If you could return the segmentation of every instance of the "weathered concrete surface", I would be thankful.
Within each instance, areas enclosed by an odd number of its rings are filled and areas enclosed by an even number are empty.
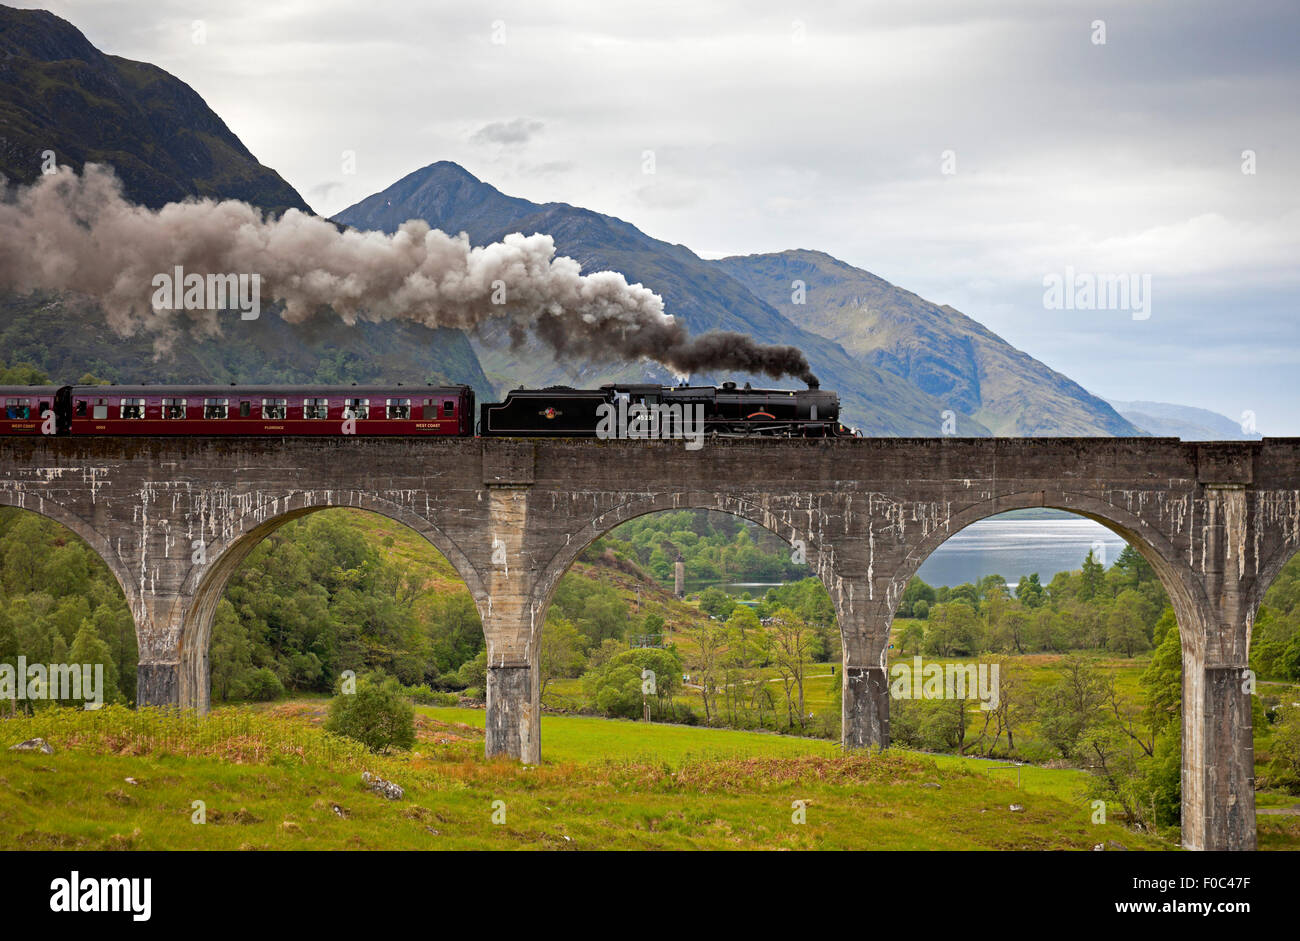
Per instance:
[[[890,740],[889,727],[889,691],[886,671],[878,667],[845,667],[843,680],[842,710],[843,746],[852,749],[886,745]]]
[[[540,749],[539,724],[540,707],[535,665],[506,665],[490,664],[487,671],[486,710],[486,753],[488,757],[508,756],[532,765],[540,763]]]
[[[729,512],[761,524],[802,549],[835,603],[843,640],[845,746],[888,745],[889,707],[883,664],[893,612],[907,581],[936,547],[967,524],[1011,508],[1050,506],[1095,518],[1131,542],[1156,569],[1175,607],[1184,651],[1184,840],[1190,848],[1254,847],[1249,701],[1234,685],[1246,667],[1253,616],[1270,581],[1300,546],[1300,439],[1188,444],[1170,439],[885,439],[806,441],[726,440],[687,452],[681,442],[559,440],[53,438],[0,440],[0,502],[49,515],[81,535],[118,576],[135,617],[140,644],[140,701],[207,707],[208,647],[215,607],[231,574],[257,542],[286,521],[325,507],[350,505],[380,513],[415,529],[444,554],[464,579],[482,616],[489,658],[487,750],[529,761],[540,761],[537,655],[539,632],[558,579],[586,546],[621,522],[657,510],[701,507]]]

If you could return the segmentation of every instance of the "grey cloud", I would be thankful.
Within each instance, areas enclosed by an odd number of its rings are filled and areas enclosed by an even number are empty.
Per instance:
[[[471,136],[470,141],[477,143],[487,143],[507,146],[520,145],[526,143],[544,128],[544,123],[534,119],[517,118],[511,121],[490,123],[482,127]]]

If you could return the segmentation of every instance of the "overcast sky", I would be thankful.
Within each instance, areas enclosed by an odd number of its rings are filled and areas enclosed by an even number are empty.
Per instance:
[[[91,0],[29,3],[68,18],[105,52],[156,63],[195,88],[262,162],[278,170],[319,213],[332,214],[436,159],[451,159],[506,192],[538,201],[565,201],[622,217],[652,235],[712,257],[800,247],[823,250],[936,302],[951,304],[1100,396],[1201,405],[1237,419],[1250,410],[1265,435],[1300,435],[1300,67],[1297,0],[1270,2],[998,2],[796,3],[432,2]],[[1044,277],[1078,271],[1151,276],[1150,311],[1044,309]],[[344,173],[344,151],[355,152],[355,173]]]

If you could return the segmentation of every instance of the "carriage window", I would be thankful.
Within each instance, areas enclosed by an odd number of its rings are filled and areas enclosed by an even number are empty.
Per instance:
[[[228,400],[223,398],[206,398],[204,401],[204,411],[203,415],[204,419],[223,419],[227,418],[228,410]]]
[[[445,400],[443,404],[443,417],[453,417],[455,413],[455,404],[454,400]]]
[[[361,420],[368,419],[369,399],[347,398],[344,403],[344,419],[354,418]]]
[[[186,400],[182,398],[162,398],[162,415],[164,419],[182,419],[186,418]]]
[[[145,415],[146,400],[143,398],[125,398],[121,399],[120,414],[121,419],[131,419],[129,420],[143,419]]]
[[[304,399],[303,412],[304,419],[326,419],[328,415],[329,402],[328,398],[308,398]]]
[[[398,419],[405,420],[410,418],[411,404],[411,399],[386,399],[387,419]]]
[[[30,400],[26,399],[16,399],[6,399],[6,417],[11,420],[30,418]]]
[[[76,416],[84,418],[86,414],[86,408],[87,404],[85,400],[76,400],[74,412]]]
[[[39,401],[37,415],[44,417],[51,409],[51,403],[47,401]]]
[[[262,419],[281,420],[286,419],[287,405],[287,399],[262,399]]]
[[[436,400],[424,399],[422,407],[422,418],[426,420],[438,419],[438,406]]]
[[[247,418],[251,416],[251,402],[247,401],[240,401],[239,414],[241,418]]]
[[[108,407],[108,400],[105,398],[95,399],[92,411],[92,418],[96,420],[102,420],[107,419]]]

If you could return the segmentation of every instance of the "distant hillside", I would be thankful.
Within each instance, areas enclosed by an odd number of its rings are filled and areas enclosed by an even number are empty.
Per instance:
[[[1156,436],[1177,437],[1186,440],[1261,440],[1262,435],[1254,432],[1244,432],[1241,423],[1209,410],[1181,405],[1143,401],[1126,402],[1110,400],[1110,404],[1128,421]]]
[[[779,253],[724,258],[711,263],[740,281],[794,323],[837,342],[859,361],[903,377],[953,410],[970,414],[999,435],[1029,436],[1050,435],[1139,435],[1143,433],[1114,411],[1108,403],[1011,345],[980,324],[948,306],[939,306],[819,251],[793,250]],[[793,285],[798,280],[806,286],[804,303],[792,303]]]
[[[0,7],[0,170],[12,184],[32,182],[40,174],[44,150],[54,150],[57,162],[80,169],[87,160],[113,165],[129,198],[152,208],[189,197],[239,198],[276,214],[288,208],[311,211],[300,195],[273,170],[261,164],[191,87],[157,67],[101,53],[71,24],[47,12]],[[38,295],[29,297],[0,294],[0,365],[32,362],[58,382],[75,381],[88,371],[112,381],[343,381],[466,382],[485,396],[492,388],[464,334],[454,330],[434,330],[406,323],[344,325],[328,312],[303,325],[289,325],[268,308],[257,322],[223,317],[223,336],[182,335],[171,354],[157,362],[149,339],[118,337],[107,328],[102,311],[78,297]]]
[[[334,220],[361,229],[391,232],[403,221],[416,216],[445,231],[465,231],[475,244],[486,244],[513,232],[551,234],[559,253],[577,259],[585,271],[614,270],[662,295],[668,311],[683,320],[694,334],[715,329],[737,330],[763,342],[794,344],[805,351],[824,387],[840,392],[847,420],[874,435],[934,435],[940,431],[942,410],[950,407],[894,373],[857,361],[833,341],[796,325],[724,272],[682,246],[655,240],[621,219],[562,203],[539,204],[505,195],[452,162],[430,164],[338,214]],[[564,383],[590,385],[619,380],[675,381],[667,371],[652,364],[561,364],[537,342],[512,351],[502,330],[473,340],[483,366],[500,390],[521,385]],[[959,433],[985,436],[989,431],[977,420],[963,416]],[[755,384],[795,387],[799,384],[749,376]],[[745,380],[743,376],[693,376],[693,381]]]
[[[112,382],[313,382],[336,383],[386,381],[472,384],[478,396],[492,395],[492,389],[463,333],[449,329],[433,330],[410,323],[359,324],[349,327],[333,316],[322,316],[302,325],[289,324],[268,310],[256,321],[239,321],[236,315],[226,322],[222,337],[182,336],[169,355],[155,361],[151,339],[143,336],[123,338],[111,332],[98,310],[78,297],[39,294],[21,297],[0,294],[0,366],[26,362],[37,366],[55,382],[75,382],[88,372]]]

